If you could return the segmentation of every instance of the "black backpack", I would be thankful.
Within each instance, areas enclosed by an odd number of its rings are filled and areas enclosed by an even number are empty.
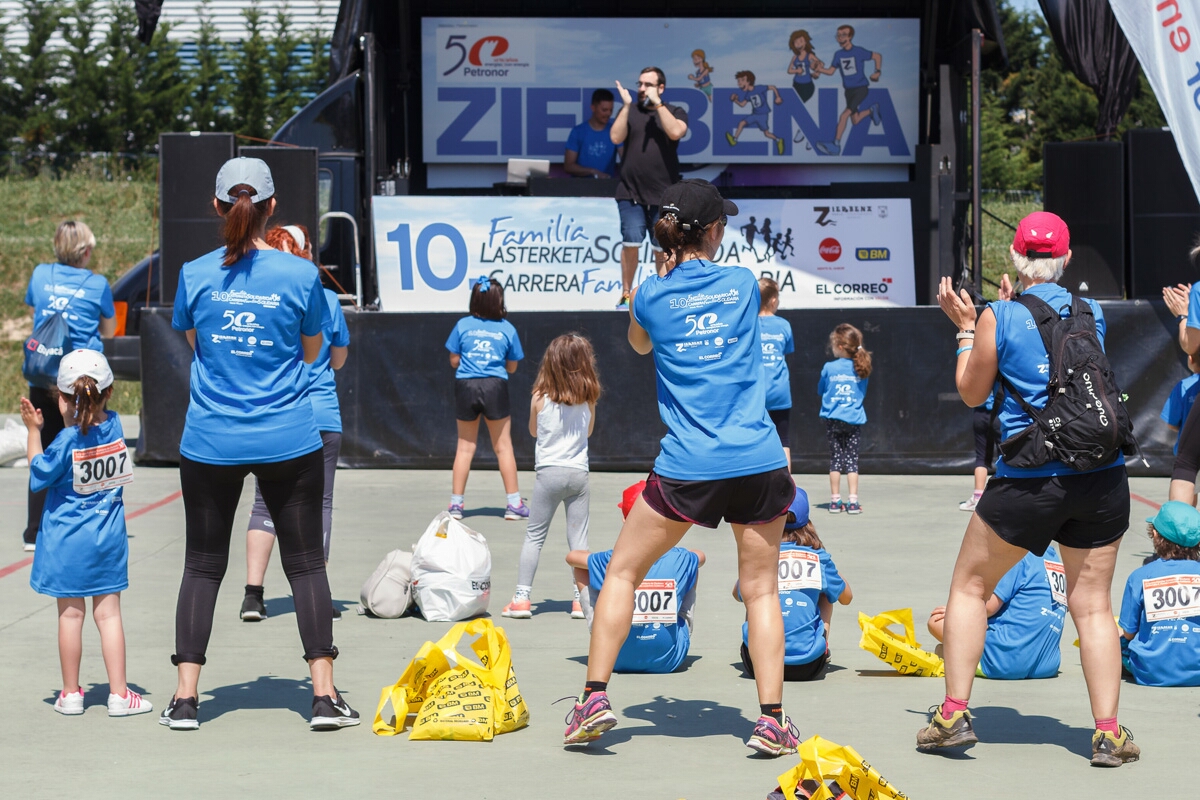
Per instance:
[[[1073,297],[1068,318],[1060,316],[1067,306],[1057,312],[1042,300],[1027,293],[1013,299],[1030,311],[1049,356],[1048,400],[1044,409],[1034,409],[1004,377],[999,377],[1006,390],[1033,420],[1032,424],[998,445],[1006,464],[1015,468],[1033,468],[1058,459],[1076,471],[1085,472],[1112,463],[1121,451],[1131,455],[1136,449],[1133,427],[1123,401],[1123,396],[1098,339],[1094,314],[1090,306],[1081,299]]]

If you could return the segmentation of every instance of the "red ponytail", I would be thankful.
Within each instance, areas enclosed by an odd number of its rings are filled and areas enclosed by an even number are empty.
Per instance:
[[[217,200],[224,222],[222,232],[226,248],[223,266],[229,267],[254,250],[254,237],[265,228],[266,221],[270,215],[268,207],[269,197],[256,204],[250,200],[255,190],[243,184],[234,187],[230,192],[237,195],[237,202],[232,204],[221,200]]]

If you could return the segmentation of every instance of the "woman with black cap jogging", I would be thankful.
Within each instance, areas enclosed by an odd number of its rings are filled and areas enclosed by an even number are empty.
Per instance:
[[[740,587],[747,611],[749,651],[753,657],[761,715],[746,745],[768,756],[796,753],[798,734],[783,712],[784,630],[777,588],[778,553],[786,514],[796,491],[778,435],[766,409],[758,319],[760,299],[756,277],[748,268],[719,266],[712,261],[721,244],[727,219],[739,210],[705,180],[683,180],[665,190],[655,234],[669,256],[658,277],[650,277],[636,289],[630,307],[629,343],[638,354],[654,353],[660,414],[668,430],[653,468],[618,537],[595,608],[585,688],[568,716],[565,745],[586,744],[617,724],[606,693],[608,679],[631,625],[636,590],[655,561],[677,544],[693,524],[715,529],[723,518],[731,524],[737,545]]]
[[[177,690],[159,722],[175,730],[197,729],[198,678],[205,660],[218,589],[226,571],[234,516],[246,476],[254,473],[276,528],[282,565],[292,589],[298,624],[314,691],[311,726],[315,731],[359,724],[358,717],[334,688],[332,663],[338,652],[333,645],[330,591],[324,563],[322,519],[324,468],[321,442],[302,366],[315,360],[320,350],[322,324],[328,312],[316,268],[311,262],[270,248],[265,241],[265,225],[276,205],[272,175],[263,160],[238,157],[227,162],[217,174],[214,207],[223,220],[225,246],[182,266],[174,308],[173,327],[185,332],[194,349],[189,406],[180,446],[180,474],[186,517],[186,557],[176,616]]]

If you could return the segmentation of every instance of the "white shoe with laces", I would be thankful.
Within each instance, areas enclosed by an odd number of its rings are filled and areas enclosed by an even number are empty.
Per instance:
[[[107,704],[109,717],[118,717],[129,716],[151,712],[154,708],[150,702],[143,699],[141,695],[127,687],[125,697],[115,694],[109,694]]]
[[[81,688],[70,694],[61,691],[54,704],[54,710],[59,713],[65,715],[80,715],[84,713],[84,696]]]
[[[977,505],[979,498],[972,496],[971,498],[959,504],[959,509],[968,512],[973,512]]]

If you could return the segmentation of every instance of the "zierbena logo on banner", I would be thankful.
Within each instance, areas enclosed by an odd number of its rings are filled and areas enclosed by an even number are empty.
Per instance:
[[[591,93],[598,88],[612,89],[619,105],[618,80],[635,95],[639,71],[652,62],[666,73],[665,101],[687,111],[688,131],[679,144],[679,159],[686,163],[913,163],[919,124],[919,21],[914,19],[689,19],[524,18],[423,18],[422,23],[422,104],[426,163],[485,163],[520,157],[561,159],[570,129],[589,118]]]
[[[376,261],[383,311],[416,311],[467,312],[470,281],[484,274],[504,287],[507,308],[512,311],[559,311],[612,310],[622,294],[620,259],[623,245],[616,205],[610,198],[506,198],[501,205],[494,198],[375,197],[373,207]],[[747,268],[780,283],[782,308],[903,305],[915,304],[910,208],[906,199],[848,201],[823,208],[808,200],[738,200],[740,215],[730,219],[714,261],[730,268]],[[642,244],[634,285],[654,276],[654,257],[647,242]],[[823,214],[836,225],[836,238],[815,221]],[[697,328],[712,328],[707,319],[696,319]]]

